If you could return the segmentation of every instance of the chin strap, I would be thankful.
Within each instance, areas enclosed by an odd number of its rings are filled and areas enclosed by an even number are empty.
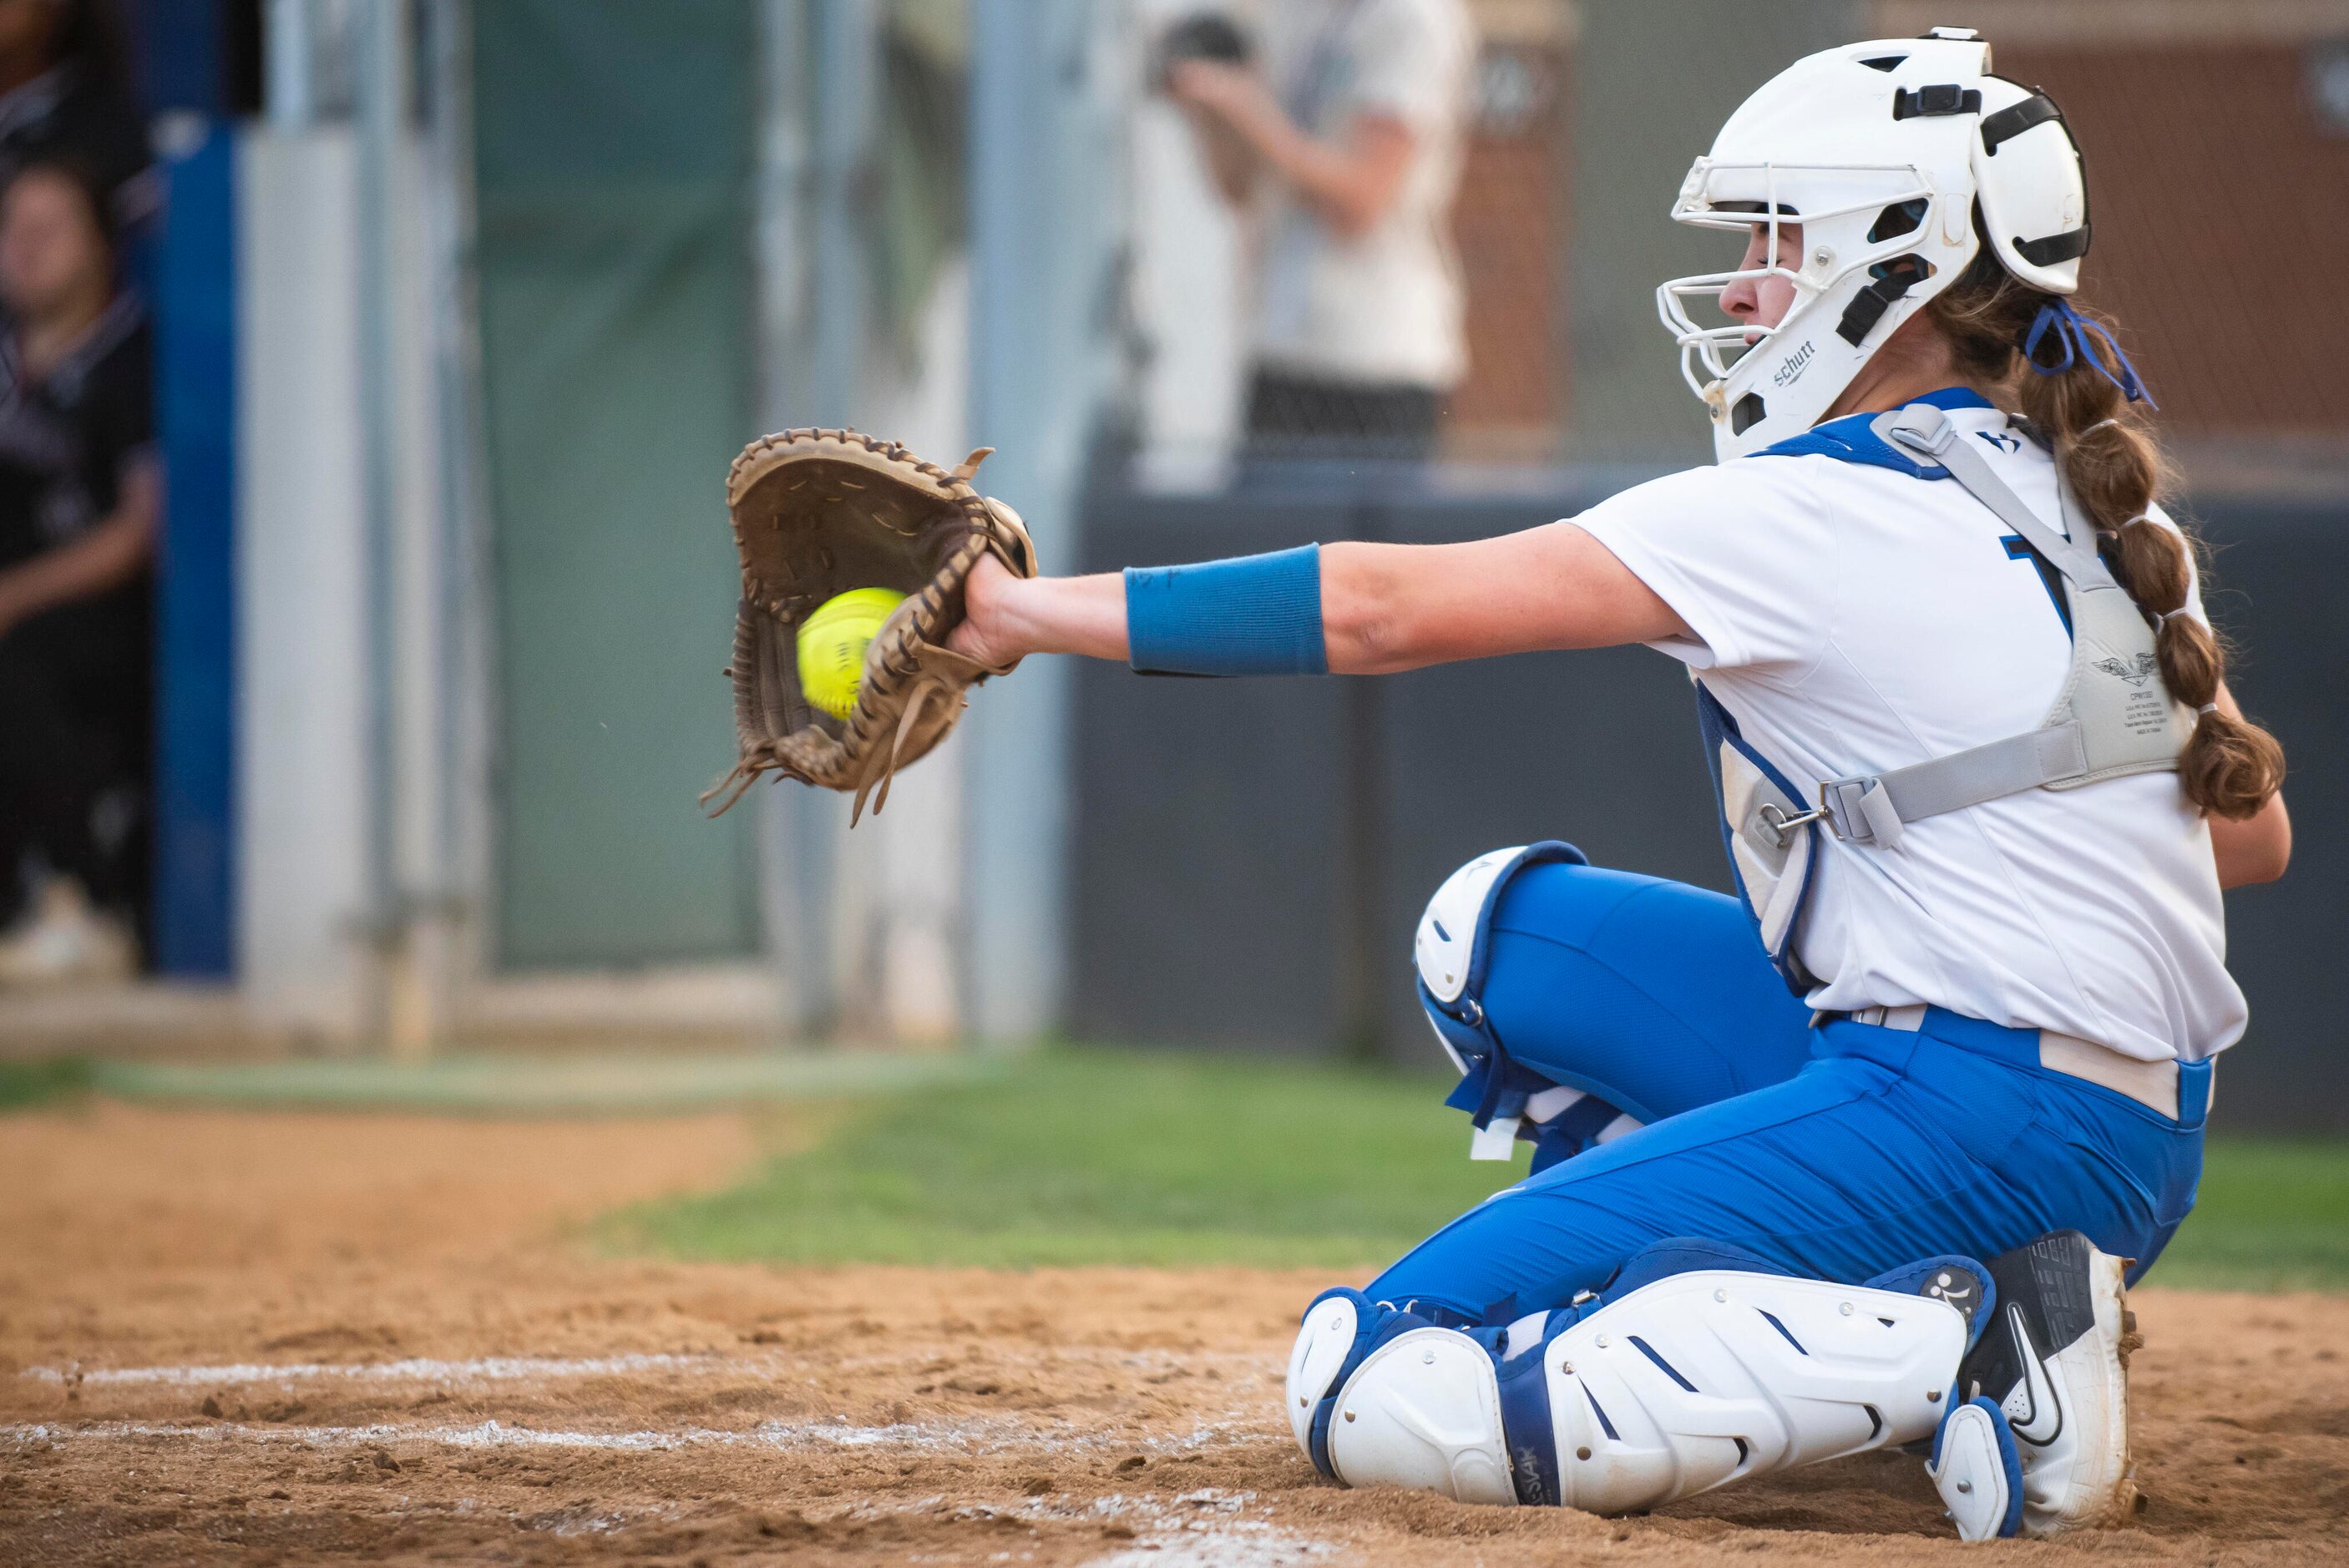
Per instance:
[[[1876,279],[1848,303],[1837,326],[1837,335],[1857,348],[1897,301],[1903,298],[1930,274],[1921,258],[1914,254],[1899,256],[1872,269]]]

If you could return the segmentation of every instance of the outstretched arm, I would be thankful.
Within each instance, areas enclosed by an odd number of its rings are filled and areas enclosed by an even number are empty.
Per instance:
[[[1657,641],[1691,635],[1679,616],[1596,539],[1568,521],[1493,539],[1446,545],[1332,544],[1319,551],[1320,618],[1327,668],[1337,674],[1380,674],[1506,654]],[[955,647],[997,665],[1033,653],[1067,653],[1118,661],[1130,657],[1124,580],[1117,574],[1020,580],[989,562],[969,580],[969,619],[954,635]]]

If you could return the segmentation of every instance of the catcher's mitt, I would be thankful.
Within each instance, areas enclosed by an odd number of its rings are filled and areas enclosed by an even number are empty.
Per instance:
[[[721,814],[764,772],[854,793],[853,823],[877,786],[874,810],[885,804],[894,772],[932,750],[959,718],[969,686],[1003,673],[943,646],[964,615],[963,585],[980,557],[990,552],[1021,577],[1037,573],[1032,544],[1012,508],[977,493],[968,481],[990,449],[980,449],[952,471],[918,459],[900,446],[850,430],[802,428],[764,437],[747,447],[731,467],[727,492],[743,579],[731,666],[740,760],[701,800]],[[870,643],[854,706],[843,721],[815,709],[801,691],[797,630],[817,608],[844,591],[887,587],[907,595]]]

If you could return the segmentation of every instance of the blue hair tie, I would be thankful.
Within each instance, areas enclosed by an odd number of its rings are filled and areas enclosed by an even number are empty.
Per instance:
[[[2040,308],[2021,346],[2030,368],[2043,377],[2062,374],[2080,363],[2085,363],[2120,389],[2128,403],[2143,402],[2158,410],[2158,407],[2112,334],[2103,324],[2076,312],[2064,298],[2054,298]],[[2040,346],[2052,331],[2062,352],[2062,359],[2051,364],[2041,361]],[[2091,333],[2101,342],[2118,368],[2118,374],[2095,352],[2088,338]]]

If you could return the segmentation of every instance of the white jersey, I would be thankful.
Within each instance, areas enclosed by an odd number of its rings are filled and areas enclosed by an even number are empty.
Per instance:
[[[1797,438],[1803,454],[1764,453],[1668,477],[1623,492],[1574,519],[1672,607],[1695,635],[1654,645],[1692,666],[1754,747],[1805,782],[1890,770],[2033,729],[2044,722],[2070,670],[2071,649],[2057,585],[2007,526],[1954,480],[1933,477],[1863,432],[1856,442]],[[2035,789],[1908,824],[1897,848],[1868,848],[1827,836],[1795,951],[1818,985],[1807,999],[1823,1011],[1926,1003],[2005,1026],[2057,1029],[2147,1060],[2206,1058],[2240,1037],[2247,1006],[2224,965],[2224,917],[2209,829],[2171,773],[2158,771],[2064,790]],[[2053,460],[2034,444],[2001,432],[2004,418],[1974,398],[1940,395],[1952,423],[1989,450],[1998,473],[2041,518],[2059,517]],[[2198,583],[2188,603],[2202,615]]]

